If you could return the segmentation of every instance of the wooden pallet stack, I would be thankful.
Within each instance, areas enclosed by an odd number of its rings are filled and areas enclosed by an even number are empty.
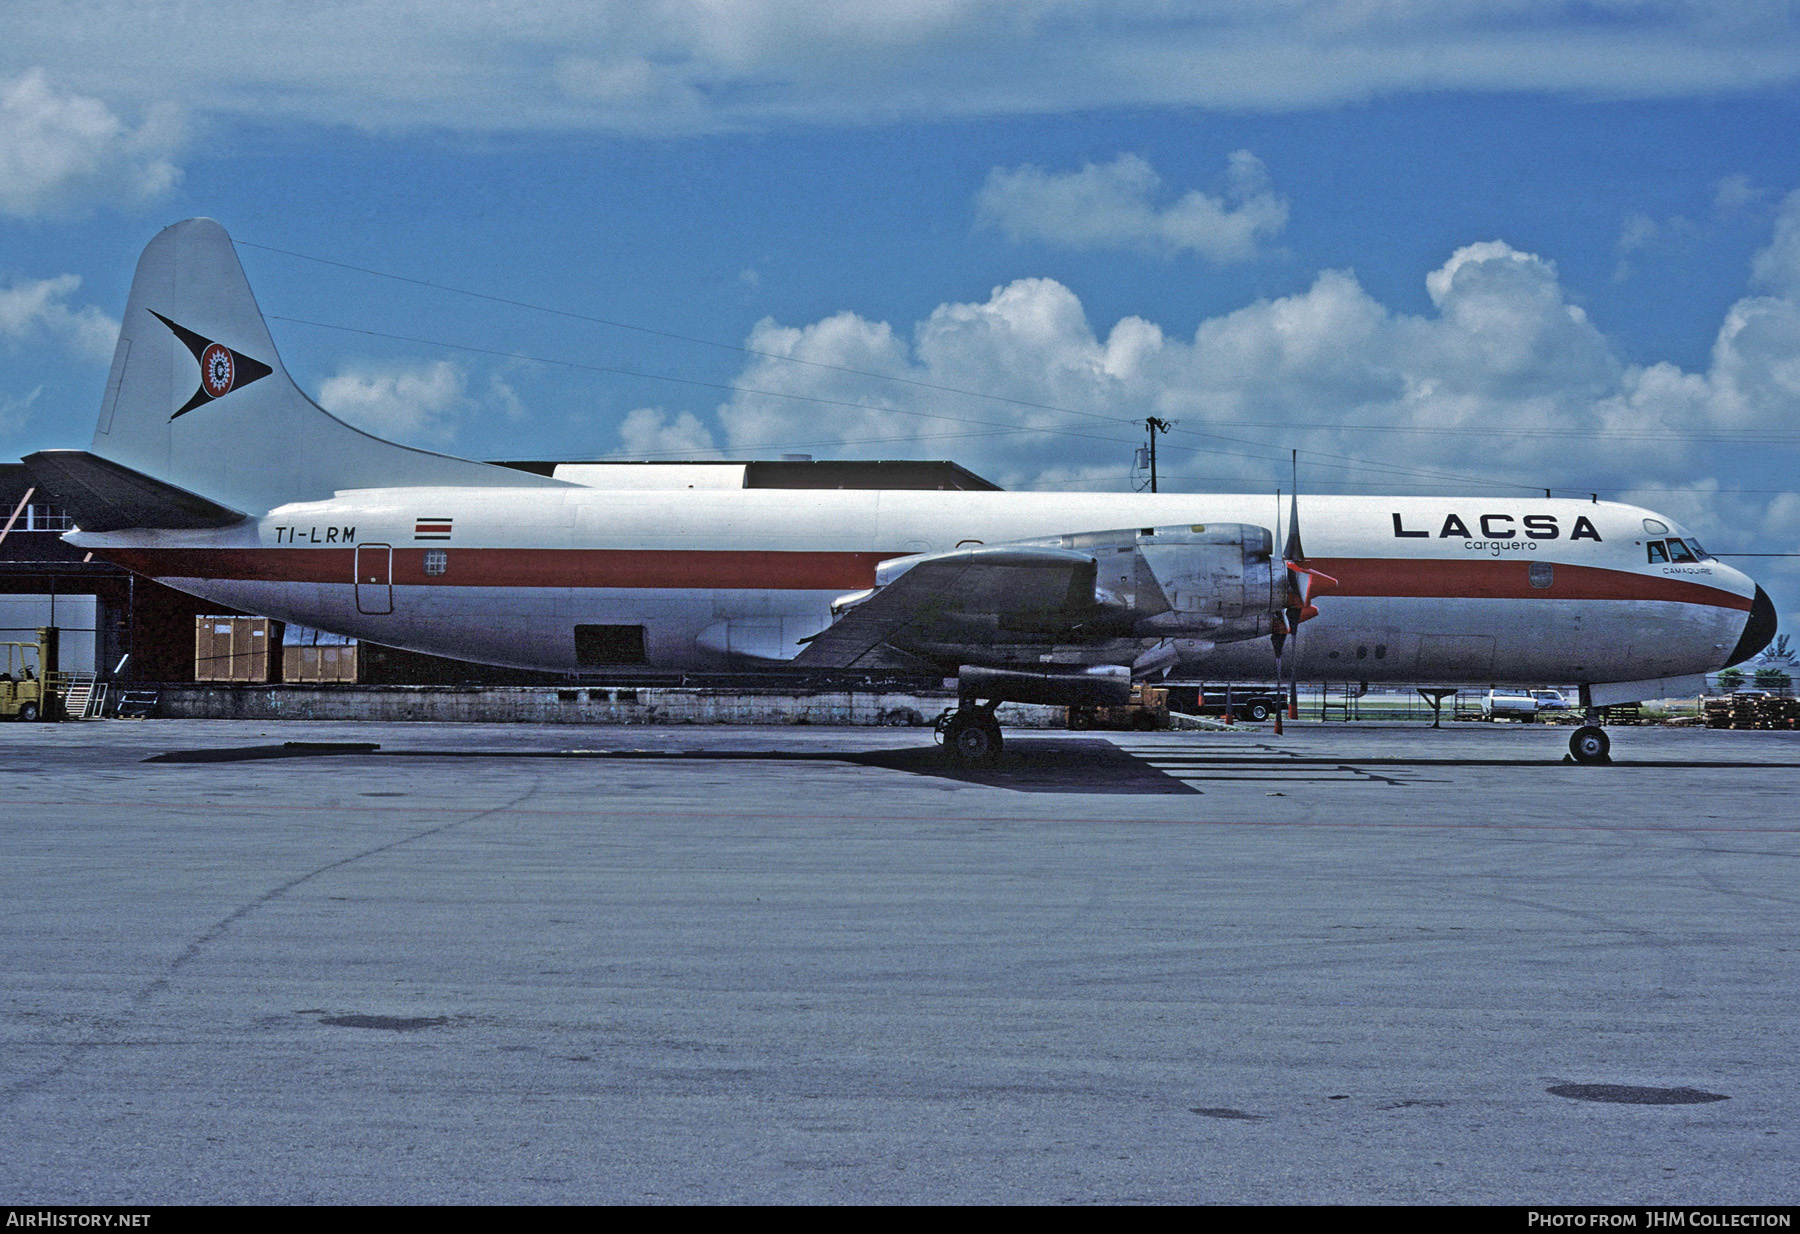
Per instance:
[[[1800,727],[1800,701],[1795,698],[1749,694],[1735,694],[1729,697],[1706,700],[1704,707],[1706,725],[1710,728],[1748,730],[1792,730]]]
[[[1755,712],[1756,718],[1755,727],[1759,729],[1782,730],[1794,730],[1800,717],[1800,699],[1772,696],[1756,700]]]

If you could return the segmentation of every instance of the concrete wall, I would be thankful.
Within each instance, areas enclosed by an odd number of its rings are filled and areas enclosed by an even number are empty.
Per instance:
[[[909,726],[927,726],[956,701],[953,694],[819,692],[811,693],[612,687],[350,686],[291,684],[262,686],[197,683],[163,686],[157,716],[166,718],[271,720],[347,720],[671,725],[675,724]],[[1064,708],[1038,705],[1006,704],[999,709],[999,720],[1009,727],[1062,728]]]

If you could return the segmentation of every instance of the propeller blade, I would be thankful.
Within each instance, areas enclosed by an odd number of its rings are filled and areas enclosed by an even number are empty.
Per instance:
[[[1304,567],[1305,555],[1299,527],[1297,449],[1291,452],[1292,484],[1288,534],[1283,553],[1288,579],[1288,603],[1282,617],[1283,636],[1277,642],[1277,685],[1283,681],[1280,671],[1285,661],[1289,719],[1297,719],[1297,657],[1300,623],[1318,615],[1318,609],[1311,602],[1312,597],[1334,588],[1338,580]]]
[[[1288,534],[1283,553],[1284,558],[1290,562],[1303,562],[1305,558],[1300,534],[1298,512],[1297,449],[1292,453],[1292,463],[1294,475],[1294,486],[1292,491]]]

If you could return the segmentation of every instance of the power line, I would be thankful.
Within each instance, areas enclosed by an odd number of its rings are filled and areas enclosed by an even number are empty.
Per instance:
[[[241,245],[354,272],[490,302],[662,338],[821,369],[904,384],[913,387],[1081,417],[1119,425],[1137,425],[1136,418],[1111,415],[844,366],[695,337],[452,286],[248,241],[235,241]],[[1455,474],[1391,467],[1394,474],[1412,474],[1470,484],[1536,489],[1545,486],[1498,483]],[[1190,428],[1177,430],[1185,434],[1263,449],[1280,449],[1272,443],[1228,436]],[[1338,459],[1373,466],[1382,466],[1369,459],[1302,449],[1309,457]],[[768,391],[758,391],[768,396],[796,398],[832,405],[865,406],[861,404]],[[590,370],[650,377],[630,370],[547,361]],[[667,377],[652,378],[723,389],[712,383]],[[457,346],[416,339],[405,339],[427,345]],[[402,338],[373,331],[354,331],[381,337]],[[300,322],[325,328],[350,329],[313,322]],[[468,351],[504,354],[479,348],[461,348]]]
[[[1140,424],[1138,419],[1088,411],[805,358],[564,309],[239,239],[237,245],[410,285],[581,322],[761,358],[1029,408],[1091,417],[1117,423]],[[1465,435],[1573,439],[1702,440],[1710,438],[1750,442],[1773,440],[1800,442],[1800,434],[1778,430],[1707,430],[1696,432],[1629,433],[1612,430],[1529,430],[1467,426],[1389,425],[1360,423],[1278,422],[1208,420],[1212,427]]]
[[[893,374],[867,370],[711,340],[503,297],[241,240],[237,244],[386,279],[588,323],[773,360],[857,376],[885,380],[928,390],[996,401],[1027,408],[1088,417],[1121,424],[1136,424],[1135,420],[936,383]]]
[[[679,377],[614,366],[604,366],[315,321],[277,314],[266,314],[269,320],[426,346],[585,371],[653,380],[737,394],[741,393],[872,412],[883,412],[971,425],[987,431],[973,433],[917,435],[856,439],[837,438],[782,447],[765,445],[756,448],[838,447],[899,441],[1001,436],[1041,433],[1129,446],[1131,440],[1054,427],[1010,425],[882,404],[863,403]],[[1518,482],[1484,479],[1303,449],[1319,468],[1391,476],[1411,476],[1485,488],[1538,490],[1545,487]],[[1608,493],[1674,493],[1782,495],[1798,491],[1777,489],[1715,489],[1696,487],[1651,487],[1617,488],[1589,485]],[[1279,464],[1275,457],[1214,448],[1167,443],[1163,448]],[[664,453],[703,455],[716,452],[716,447]],[[1175,476],[1171,479],[1214,482],[1216,477]],[[1219,438],[1266,449],[1276,448],[1265,443]],[[1106,478],[1060,481],[1071,484],[1101,482]],[[616,450],[600,457],[628,455],[630,451]],[[1240,477],[1227,482],[1245,483]]]
[[[1009,425],[928,411],[757,388],[647,372],[615,366],[605,366],[315,321],[277,314],[265,314],[268,320],[514,360],[523,360],[577,370],[638,378],[740,394],[749,394],[871,412],[884,412],[977,426],[1013,434],[1041,433],[1114,444],[1131,444],[1131,439],[1110,437],[1058,427]],[[1310,459],[1338,461],[1321,465],[1392,475],[1408,475],[1482,487],[1537,490],[1544,486],[1491,480],[1389,464],[1318,451],[1302,450]],[[1265,462],[1281,462],[1277,457],[1204,447],[1171,445],[1164,447]],[[1268,443],[1220,436],[1216,439],[1266,450],[1276,448]],[[1071,413],[1114,423],[1126,423],[1092,413]]]

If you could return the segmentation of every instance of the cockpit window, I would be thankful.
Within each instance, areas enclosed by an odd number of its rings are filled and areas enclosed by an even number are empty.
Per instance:
[[[1663,541],[1651,541],[1647,543],[1648,562],[1652,564],[1666,563],[1669,557]]]
[[[1700,561],[1712,561],[1717,560],[1710,554],[1693,538],[1686,538],[1685,543]]]
[[[1689,563],[1698,560],[1681,538],[1670,538],[1667,543],[1671,561],[1680,563],[1684,562]]]

